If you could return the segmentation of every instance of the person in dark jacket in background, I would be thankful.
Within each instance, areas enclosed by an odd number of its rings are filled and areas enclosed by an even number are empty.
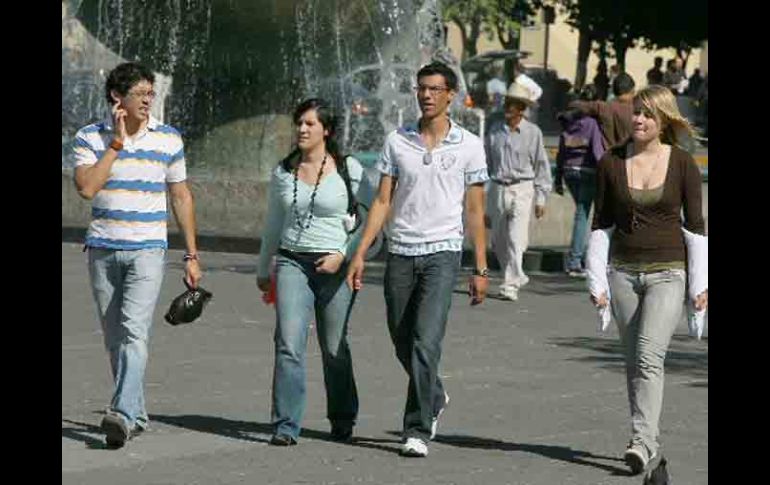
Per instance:
[[[631,136],[632,128],[632,118],[633,110],[632,103],[635,87],[635,82],[629,74],[623,72],[616,77],[612,87],[615,97],[612,101],[606,102],[601,100],[593,101],[575,101],[569,104],[569,108],[576,108],[597,119],[604,139],[605,149],[624,143]]]
[[[595,193],[596,181],[596,164],[604,153],[605,149],[599,126],[595,119],[574,108],[559,114],[558,118],[562,126],[556,163],[555,191],[563,196],[565,182],[576,204],[570,249],[566,264],[566,272],[573,277],[584,277],[583,263],[589,224],[588,218]],[[592,84],[582,90],[580,97],[581,101],[596,101],[596,91]]]

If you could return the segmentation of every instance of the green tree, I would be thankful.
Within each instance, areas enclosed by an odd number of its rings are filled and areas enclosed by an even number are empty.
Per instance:
[[[448,22],[452,22],[457,25],[460,31],[463,46],[462,61],[477,54],[477,42],[482,32],[491,35],[490,13],[497,0],[444,0],[442,3],[444,20]]]
[[[518,49],[520,44],[520,33],[522,25],[526,23],[527,19],[535,15],[537,7],[541,2],[534,0],[499,0],[493,3],[493,8],[490,9],[489,20],[493,26],[500,44],[506,49]]]
[[[650,6],[650,1],[654,3],[662,0],[651,0],[647,1],[635,0],[546,0],[542,3],[558,6],[562,12],[567,14],[567,24],[577,29],[579,33],[577,57],[577,66],[574,84],[576,91],[584,86],[587,75],[587,63],[593,44],[599,45],[596,50],[601,59],[605,59],[609,54],[606,50],[607,45],[611,47],[618,65],[624,70],[626,52],[633,47],[646,31],[646,16],[655,11],[654,7]]]
[[[642,42],[643,47],[650,50],[657,49],[672,48],[676,50],[677,56],[681,58],[685,67],[693,48],[699,47],[708,37],[708,14],[707,7],[701,1],[691,0],[681,0],[669,3],[658,0],[661,9],[665,9],[665,15],[651,16],[646,18]]]
[[[543,0],[539,3],[558,6],[562,12],[568,15],[567,23],[579,31],[577,67],[574,86],[577,90],[584,85],[586,76],[586,67],[591,48],[594,44],[611,46],[615,58],[622,70],[625,66],[625,58],[628,50],[638,45],[650,50],[669,47],[677,49],[678,55],[686,62],[693,47],[697,47],[707,36],[707,9],[701,0],[678,0],[674,2],[667,0]]]

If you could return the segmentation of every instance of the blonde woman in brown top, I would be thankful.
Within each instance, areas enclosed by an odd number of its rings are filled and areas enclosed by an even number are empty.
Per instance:
[[[633,130],[629,140],[607,152],[598,165],[593,230],[614,228],[611,241],[609,283],[611,299],[606,293],[590,299],[600,308],[610,304],[618,327],[625,354],[631,421],[632,437],[624,456],[633,473],[641,473],[658,451],[658,426],[662,405],[665,355],[674,331],[682,319],[686,277],[686,251],[682,228],[696,234],[704,235],[704,222],[701,206],[701,176],[693,158],[677,146],[678,134],[692,131],[687,120],[680,114],[671,91],[662,86],[649,86],[634,96]],[[692,303],[698,311],[707,307],[707,290]]]

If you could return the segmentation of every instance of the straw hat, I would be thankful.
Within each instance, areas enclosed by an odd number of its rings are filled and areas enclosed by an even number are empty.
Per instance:
[[[523,85],[515,82],[513,82],[509,87],[506,94],[506,97],[518,100],[524,103],[528,106],[534,106],[536,103],[534,99],[534,93],[530,89]]]

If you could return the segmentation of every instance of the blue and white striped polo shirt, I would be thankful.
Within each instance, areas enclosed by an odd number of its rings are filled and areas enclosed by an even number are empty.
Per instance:
[[[125,140],[124,145],[113,165],[108,181],[92,200],[92,219],[86,235],[86,245],[90,247],[130,250],[167,247],[167,211],[166,184],[185,181],[186,169],[182,139],[180,133],[171,126],[162,124],[151,117],[146,128],[130,140]],[[114,136],[111,119],[86,126],[77,132],[73,146],[74,163],[76,167],[95,164],[102,156]]]

